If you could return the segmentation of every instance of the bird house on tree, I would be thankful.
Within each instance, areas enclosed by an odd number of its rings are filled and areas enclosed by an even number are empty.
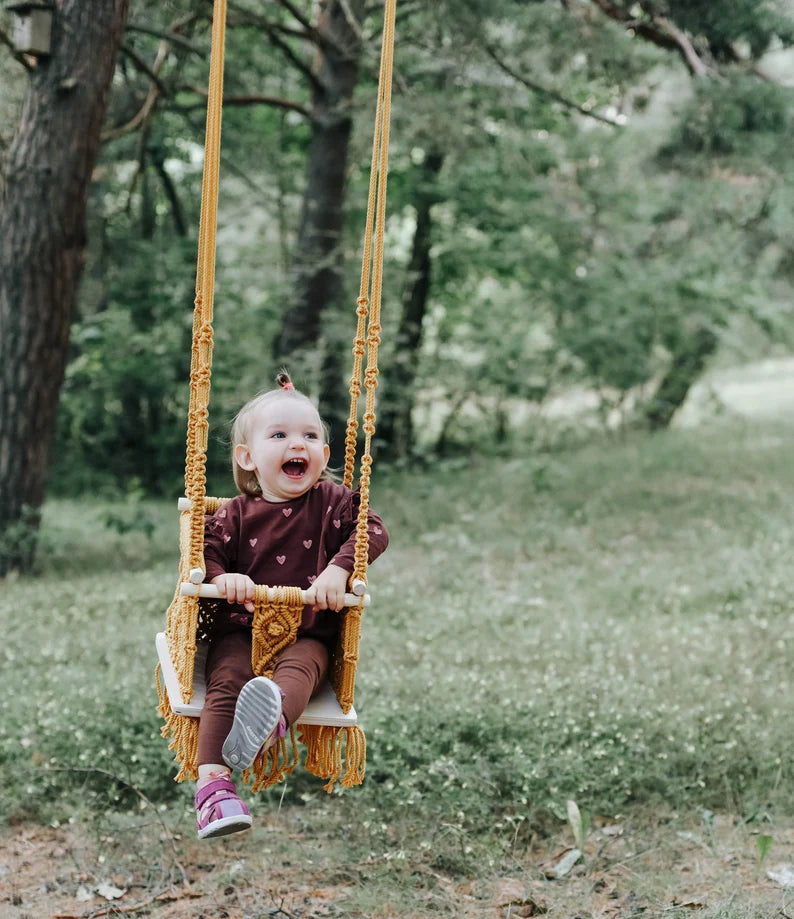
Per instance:
[[[15,49],[20,53],[32,55],[37,57],[49,55],[51,48],[51,34],[54,9],[53,4],[39,0],[20,0],[8,4],[7,8],[13,15],[13,41]]]

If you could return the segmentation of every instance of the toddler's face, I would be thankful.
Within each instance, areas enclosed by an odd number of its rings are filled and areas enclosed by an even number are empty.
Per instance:
[[[329,447],[324,441],[323,429],[318,413],[309,402],[286,398],[274,400],[259,407],[254,413],[249,424],[248,443],[235,446],[235,459],[243,469],[254,471],[265,499],[276,502],[291,500],[305,493],[316,483],[328,463]]]

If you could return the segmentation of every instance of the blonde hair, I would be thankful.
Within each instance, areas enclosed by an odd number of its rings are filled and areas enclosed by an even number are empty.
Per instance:
[[[243,469],[237,462],[235,455],[235,447],[240,444],[248,445],[248,441],[252,419],[260,408],[278,400],[291,400],[308,404],[316,413],[322,429],[324,441],[328,442],[329,435],[327,426],[320,416],[316,406],[310,398],[293,387],[288,373],[282,370],[276,377],[279,388],[261,392],[248,401],[239,411],[233,421],[231,431],[231,450],[232,468],[235,485],[241,493],[253,496],[261,495],[261,488],[254,470]],[[333,474],[326,467],[320,475],[320,480],[334,480]]]

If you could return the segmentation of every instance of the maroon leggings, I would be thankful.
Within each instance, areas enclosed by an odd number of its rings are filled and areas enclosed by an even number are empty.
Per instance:
[[[198,764],[222,764],[222,746],[232,726],[236,702],[243,685],[254,677],[251,662],[251,630],[237,630],[222,636],[210,645],[206,667],[206,701],[200,717],[198,744]],[[328,673],[329,653],[324,643],[312,638],[298,638],[295,643],[282,651],[275,664],[273,679],[284,694],[283,713],[289,726],[298,719],[309,701]]]

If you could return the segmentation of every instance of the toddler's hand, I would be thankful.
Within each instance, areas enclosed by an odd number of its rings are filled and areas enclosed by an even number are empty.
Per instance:
[[[313,610],[328,609],[339,612],[344,606],[344,597],[349,575],[346,570],[331,563],[317,578],[306,593],[306,602],[312,605]]]
[[[217,586],[220,594],[225,597],[230,604],[238,603],[244,606],[248,612],[254,612],[254,589],[255,585],[252,579],[246,575],[235,573],[220,574],[212,579],[211,583]]]

